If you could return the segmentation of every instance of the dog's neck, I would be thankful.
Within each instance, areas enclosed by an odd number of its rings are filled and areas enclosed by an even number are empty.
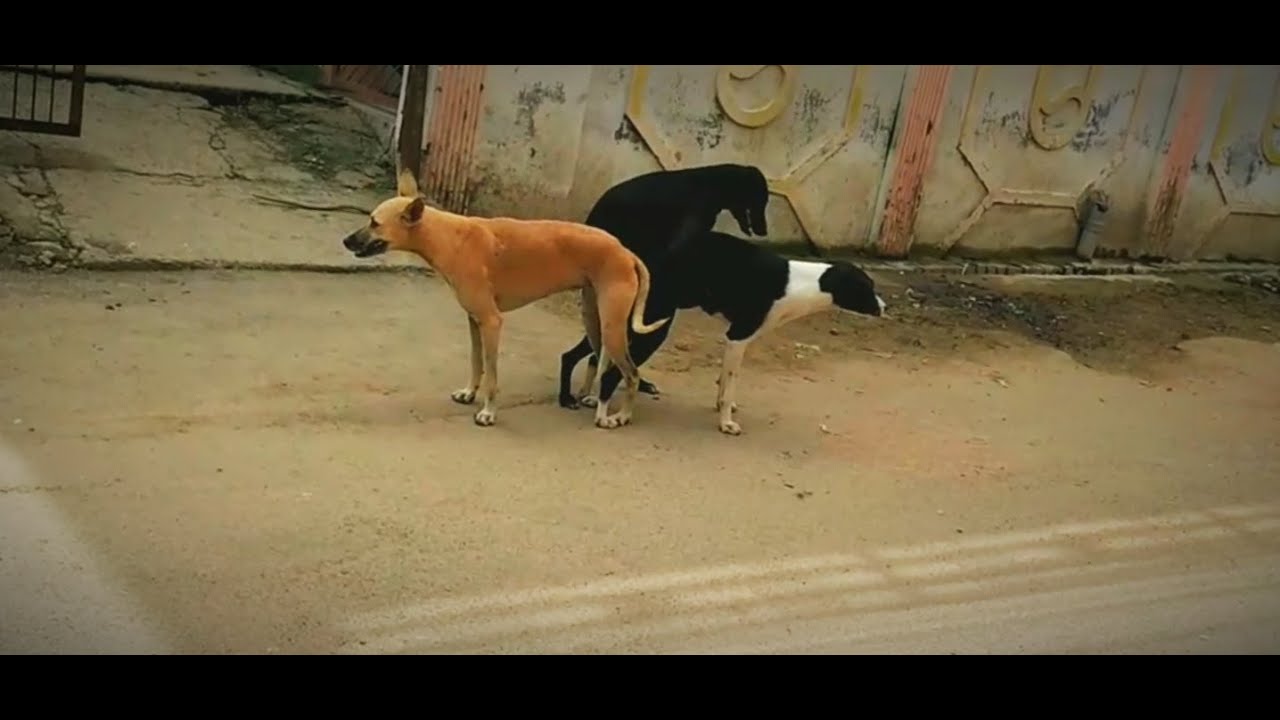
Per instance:
[[[458,233],[448,231],[452,226],[467,219],[463,216],[427,206],[421,218],[411,231],[412,246],[407,249],[420,257],[433,268],[447,275],[449,262],[456,250],[459,237]]]
[[[821,277],[832,265],[824,262],[790,260],[788,280],[784,294],[779,302],[787,306],[790,312],[805,315],[823,311],[836,306],[834,296],[829,292],[822,288]]]

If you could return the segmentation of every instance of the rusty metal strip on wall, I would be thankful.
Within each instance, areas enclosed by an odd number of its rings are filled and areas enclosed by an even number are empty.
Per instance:
[[[908,254],[920,201],[924,180],[935,154],[941,114],[952,69],[950,65],[926,66],[919,67],[914,89],[905,109],[906,116],[891,184],[886,201],[884,215],[876,245],[881,254],[894,257],[904,257]]]
[[[1167,257],[1176,222],[1177,215],[1190,178],[1191,167],[1203,136],[1209,100],[1217,75],[1216,68],[1211,66],[1193,66],[1190,71],[1186,99],[1179,110],[1166,156],[1160,181],[1148,214],[1146,247],[1156,254]]]
[[[425,166],[422,173],[424,194],[439,207],[453,212],[466,213],[471,200],[470,177],[482,104],[483,86],[487,65],[441,65],[439,70],[430,122],[428,127]]]

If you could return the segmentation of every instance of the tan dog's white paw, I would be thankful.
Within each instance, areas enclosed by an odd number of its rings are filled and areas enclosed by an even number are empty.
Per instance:
[[[722,433],[736,436],[741,434],[742,430],[740,425],[736,421],[730,420],[729,421],[721,422],[719,426],[719,429]]]
[[[475,424],[486,427],[494,425],[496,420],[496,413],[492,410],[482,409],[475,414],[474,419]]]
[[[717,400],[715,404],[715,410],[717,411],[721,410],[722,402],[721,400]],[[738,409],[738,404],[734,401],[731,405],[731,411],[735,413]]]
[[[465,388],[459,390],[453,391],[450,396],[453,401],[460,404],[470,404],[474,402],[476,395],[475,389]]]
[[[622,413],[615,413],[617,414],[607,416],[603,418],[597,418],[595,423],[597,427],[605,429],[614,429],[630,423],[631,417]]]
[[[579,403],[583,406],[590,408],[595,408],[598,404],[598,398],[593,395],[585,395],[579,398]]]

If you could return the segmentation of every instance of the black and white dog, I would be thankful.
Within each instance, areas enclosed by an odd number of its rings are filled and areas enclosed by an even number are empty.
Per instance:
[[[584,222],[612,233],[629,249],[640,257],[650,269],[652,282],[644,322],[651,323],[662,317],[670,321],[657,331],[644,335],[628,330],[630,353],[637,366],[642,366],[662,344],[670,331],[677,308],[674,294],[675,286],[665,278],[666,259],[672,248],[711,231],[720,212],[728,209],[745,235],[767,235],[765,212],[769,197],[766,177],[757,167],[735,164],[720,164],[670,171],[658,171],[630,178],[608,189],[598,200]],[[580,342],[561,356],[559,405],[571,409],[579,407],[579,399],[569,392],[573,371],[580,360],[591,356],[588,381],[579,395],[586,396],[584,404],[593,405],[595,398],[587,395],[598,369],[598,357],[593,354],[585,334]],[[642,378],[638,390],[653,395],[659,394],[657,387]]]
[[[674,246],[654,277],[665,277],[676,306],[683,309],[698,307],[710,315],[722,317],[729,322],[721,368],[717,401],[720,431],[734,436],[742,430],[734,418],[736,387],[746,349],[753,340],[791,321],[834,308],[880,318],[887,306],[877,293],[873,279],[857,266],[843,261],[826,262],[789,260],[767,248],[729,234],[710,231],[699,237],[690,238]],[[601,379],[597,402],[607,402],[622,377],[616,368],[607,368]],[[590,373],[588,389],[594,385],[596,372]]]

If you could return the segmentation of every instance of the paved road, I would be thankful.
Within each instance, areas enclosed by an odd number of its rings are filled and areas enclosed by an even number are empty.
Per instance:
[[[607,433],[554,405],[556,358],[576,337],[569,315],[540,306],[512,315],[505,329],[500,425],[482,430],[447,395],[465,376],[466,322],[438,282],[421,278],[235,273],[70,275],[0,275],[0,392],[0,651],[12,652],[374,653],[1079,652],[1274,652],[1280,648],[1279,354],[1274,346],[1225,339],[1188,342],[1179,364],[1166,368],[1160,384],[1089,370],[1058,354],[1014,346],[984,358],[844,350],[822,322],[798,328],[749,356],[741,413],[747,433],[735,439],[715,432],[709,320],[684,319],[651,374],[667,394],[640,406],[634,426]],[[823,344],[822,354],[797,360],[791,343]],[[858,325],[848,323],[837,336],[856,347]]]
[[[850,555],[807,557],[754,565],[723,566],[629,578],[612,578],[582,585],[451,599],[379,611],[353,619],[346,627],[356,639],[347,650],[368,653],[435,651],[718,653],[890,653],[1272,653],[1280,651],[1280,554],[1261,548],[1257,541],[1273,542],[1280,531],[1280,505],[1269,504],[1126,521],[1085,523]],[[661,610],[644,622],[618,622],[616,607],[639,598]]]
[[[91,550],[79,538],[47,494],[50,486],[39,481],[14,450],[0,444],[0,561],[0,616],[0,650],[6,653],[69,654],[112,654],[165,653],[169,650],[134,599],[117,582],[108,577]]]

